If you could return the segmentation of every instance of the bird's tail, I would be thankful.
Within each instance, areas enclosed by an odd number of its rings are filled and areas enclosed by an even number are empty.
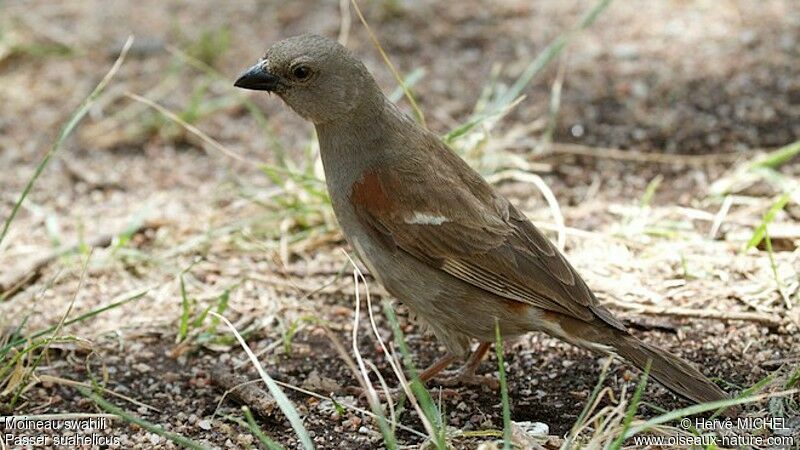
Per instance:
[[[700,371],[684,360],[666,351],[650,345],[627,333],[613,330],[614,336],[610,343],[619,355],[629,361],[643,371],[650,361],[650,376],[674,392],[695,402],[701,403],[729,399],[728,395],[720,388],[703,375]]]
[[[727,394],[688,362],[666,351],[645,343],[624,330],[623,326],[615,327],[601,321],[587,322],[561,314],[549,313],[549,319],[559,325],[545,330],[556,336],[578,345],[595,351],[615,353],[643,370],[650,364],[649,376],[677,394],[698,403],[703,403],[729,399]],[[737,413],[737,408],[728,408],[726,413],[731,415]]]

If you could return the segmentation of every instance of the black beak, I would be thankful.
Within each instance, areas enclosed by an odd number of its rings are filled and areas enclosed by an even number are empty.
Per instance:
[[[245,89],[265,91],[271,92],[276,90],[280,83],[280,78],[267,72],[261,63],[258,63],[245,72],[235,81],[234,86]]]

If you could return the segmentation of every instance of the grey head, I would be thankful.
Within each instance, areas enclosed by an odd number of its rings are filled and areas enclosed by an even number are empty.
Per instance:
[[[270,47],[263,58],[239,77],[234,85],[241,88],[271,92],[276,94],[298,114],[316,124],[321,124],[345,118],[366,102],[376,102],[381,100],[383,95],[366,67],[345,48],[335,41],[319,35],[304,34],[279,41]]]

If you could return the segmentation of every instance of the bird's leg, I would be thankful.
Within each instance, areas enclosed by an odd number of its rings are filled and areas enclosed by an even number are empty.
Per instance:
[[[474,376],[483,359],[490,348],[492,343],[486,342],[482,342],[470,356],[467,361],[462,368],[461,373],[467,376]]]
[[[443,379],[436,379],[437,383],[444,386],[471,385],[486,385],[493,389],[499,388],[499,383],[494,377],[476,375],[476,372],[482,361],[491,346],[491,342],[482,342],[470,356],[466,362],[458,372],[453,376]]]
[[[419,379],[423,384],[433,378],[445,369],[451,365],[456,358],[455,356],[448,352],[447,354],[437,360],[433,363],[419,375]]]

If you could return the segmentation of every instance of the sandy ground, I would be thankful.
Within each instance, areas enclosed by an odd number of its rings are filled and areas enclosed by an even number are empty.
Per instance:
[[[315,202],[306,192],[288,198],[259,167],[231,159],[123,94],[138,93],[190,119],[204,132],[244,158],[277,165],[282,150],[300,167],[313,156],[313,130],[272,97],[233,91],[231,81],[276,39],[307,31],[338,37],[341,27],[339,2],[164,2],[146,1],[4,2],[0,7],[0,217],[5,218],[63,123],[110,66],[127,35],[134,34],[137,42],[107,91],[40,178],[0,247],[0,281],[28,269],[34,260],[62,246],[136,228],[131,240],[94,250],[83,285],[78,288],[85,251],[57,257],[12,296],[0,302],[0,330],[33,332],[58,323],[75,295],[71,318],[146,288],[144,297],[64,329],[76,341],[54,344],[13,414],[98,411],[93,403],[55,377],[85,382],[94,380],[153,409],[111,398],[120,407],[168,429],[217,448],[239,448],[256,443],[243,427],[221,417],[240,414],[236,402],[223,402],[211,369],[218,363],[252,379],[257,377],[221,326],[177,344],[183,304],[178,279],[182,273],[193,316],[231,292],[225,315],[235,323],[275,379],[324,394],[356,382],[320,324],[325,323],[349,348],[354,296],[343,243],[330,212],[323,205],[298,218],[295,205]],[[759,153],[800,139],[800,8],[794,1],[644,1],[616,2],[527,88],[522,103],[492,129],[488,154],[497,149],[532,162],[558,199],[567,225],[566,253],[590,285],[638,335],[696,363],[730,391],[737,391],[776,371],[781,378],[800,364],[797,233],[800,211],[795,200],[776,216],[775,226],[790,230],[774,261],[788,301],[779,294],[767,251],[740,251],[779,192],[765,180],[734,188],[735,200],[720,226],[714,219],[725,203],[713,184]],[[425,70],[413,89],[433,131],[445,133],[468,118],[482,90],[495,78],[507,84],[555,37],[572,27],[593,2],[395,2],[364,4],[365,14],[401,73]],[[507,346],[506,359],[513,421],[545,422],[552,436],[567,434],[596,382],[603,359],[541,335],[532,334]],[[376,428],[361,413],[338,413],[332,403],[288,390],[319,448],[373,448],[381,440]],[[461,387],[441,401],[454,430],[502,429],[500,395],[488,388]],[[397,86],[354,14],[346,44],[365,61],[387,93]],[[506,180],[498,186],[537,222],[553,224],[547,205],[531,184]],[[175,447],[172,442],[122,421],[105,431],[122,437],[125,448]],[[444,350],[410,323],[401,306],[399,312],[418,366],[428,364]],[[279,411],[258,418],[263,430],[289,447],[297,445],[292,430]],[[655,384],[647,389],[641,415],[686,405]],[[359,349],[392,383],[394,378],[363,319]],[[615,362],[605,383],[616,392],[634,389],[639,372]],[[550,117],[553,84],[562,83],[551,148],[541,142]],[[220,76],[179,63],[174,48],[207,62]],[[268,120],[266,132],[242,100],[247,98]],[[796,160],[779,169],[790,180],[800,176]],[[408,427],[423,429],[412,410],[399,418]],[[420,444],[419,436],[399,430],[402,444]],[[459,438],[454,445],[468,449],[481,440]],[[482,371],[495,374],[497,365],[492,354]],[[644,204],[648,186],[658,176],[661,182]],[[339,399],[368,408],[365,401],[345,396]],[[382,314],[377,316],[387,339],[390,335]],[[701,310],[713,318],[694,318]]]

